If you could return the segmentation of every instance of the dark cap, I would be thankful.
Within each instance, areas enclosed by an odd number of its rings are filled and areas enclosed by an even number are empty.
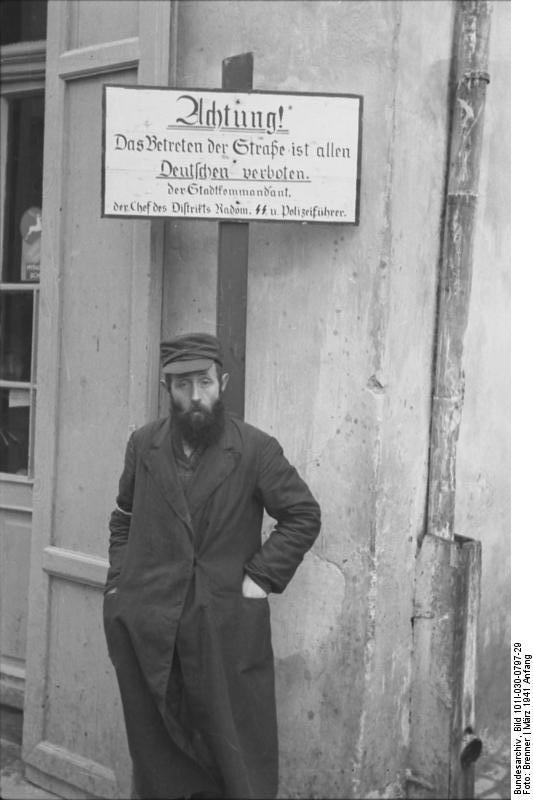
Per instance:
[[[166,374],[179,374],[207,370],[215,362],[222,366],[221,345],[215,336],[204,333],[190,333],[162,341],[160,346],[162,371]]]

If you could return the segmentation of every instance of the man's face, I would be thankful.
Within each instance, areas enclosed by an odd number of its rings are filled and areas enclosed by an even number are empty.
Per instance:
[[[228,375],[222,375],[221,383],[219,383],[215,364],[213,363],[208,370],[172,376],[169,390],[173,406],[182,412],[189,414],[192,421],[200,425],[207,415],[211,413],[216,402],[219,398],[227,383]]]

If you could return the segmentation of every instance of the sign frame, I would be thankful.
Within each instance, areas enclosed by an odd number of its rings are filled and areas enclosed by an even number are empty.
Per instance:
[[[349,93],[317,92],[297,92],[273,90],[230,91],[220,88],[179,87],[113,83],[104,83],[102,87],[102,148],[101,171],[101,217],[107,219],[146,219],[206,221],[246,223],[256,222],[267,223],[289,223],[305,225],[310,224],[359,225],[360,213],[362,148],[362,135],[364,100],[364,95]],[[354,190],[354,219],[347,220],[310,218],[305,220],[280,218],[245,218],[228,215],[199,216],[189,215],[162,215],[145,213],[125,214],[105,212],[106,186],[106,137],[107,115],[107,88],[127,89],[131,91],[142,90],[156,90],[160,92],[203,92],[223,94],[260,95],[277,95],[287,97],[300,97],[349,98],[358,100],[357,143],[356,166],[357,173]]]

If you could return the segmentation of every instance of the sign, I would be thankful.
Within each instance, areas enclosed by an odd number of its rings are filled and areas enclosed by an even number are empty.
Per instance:
[[[242,92],[107,85],[103,89],[104,112],[102,217],[149,217],[207,219],[248,222],[257,221],[358,224],[361,149],[362,97],[353,95],[288,94],[276,92]]]

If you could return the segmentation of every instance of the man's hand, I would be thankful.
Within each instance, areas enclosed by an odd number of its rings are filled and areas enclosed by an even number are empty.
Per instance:
[[[242,589],[242,595],[247,598],[258,599],[267,597],[267,593],[246,574],[243,580]]]

